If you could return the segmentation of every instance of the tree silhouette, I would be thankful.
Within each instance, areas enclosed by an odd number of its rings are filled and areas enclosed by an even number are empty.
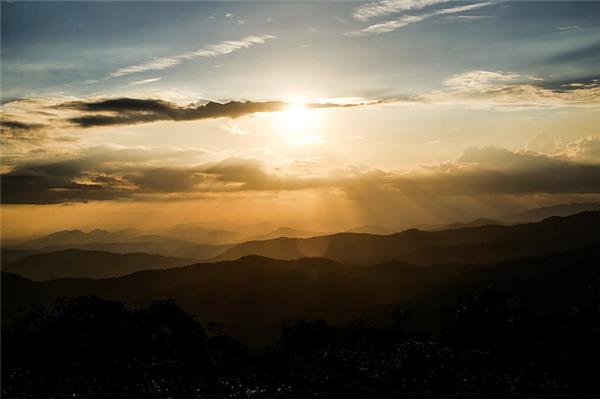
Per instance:
[[[249,350],[240,340],[221,334],[222,327],[212,323],[207,335],[204,327],[172,301],[158,301],[140,309],[130,309],[120,302],[91,297],[63,298],[50,310],[36,308],[2,330],[2,395],[6,397],[420,397],[521,397],[550,396],[593,397],[598,395],[598,308],[562,308],[540,316],[532,312],[528,303],[506,292],[485,288],[460,302],[443,328],[440,340],[434,340],[423,335],[405,334],[400,324],[409,314],[398,307],[389,326],[374,326],[358,321],[342,325],[331,325],[324,321],[299,321],[282,329],[281,343],[270,345],[265,351]]]

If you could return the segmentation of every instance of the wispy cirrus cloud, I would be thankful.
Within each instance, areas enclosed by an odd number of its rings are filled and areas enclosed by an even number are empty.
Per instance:
[[[389,15],[404,11],[419,10],[434,5],[447,2],[451,0],[380,0],[361,5],[357,7],[353,10],[353,17],[357,20],[362,21],[366,21],[373,18],[383,17]]]
[[[492,5],[494,2],[482,2],[478,3],[446,8],[419,15],[404,15],[396,19],[376,23],[357,31],[346,32],[344,35],[350,37],[360,37],[375,34],[380,34],[394,31],[412,24],[417,23],[436,16],[456,14],[473,10]]]
[[[274,35],[260,35],[256,36],[248,36],[239,40],[229,41],[223,41],[216,44],[206,46],[200,49],[168,57],[160,57],[152,59],[142,63],[120,68],[110,73],[107,77],[107,79],[122,77],[132,74],[150,71],[162,70],[176,66],[183,62],[197,58],[212,58],[231,53],[238,50],[265,43],[269,40],[276,39]]]
[[[134,81],[129,84],[133,86],[148,84],[156,82],[162,79],[163,78],[157,77],[155,78],[151,78]]]

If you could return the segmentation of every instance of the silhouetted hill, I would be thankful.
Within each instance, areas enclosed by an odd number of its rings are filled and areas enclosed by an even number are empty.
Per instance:
[[[287,227],[281,227],[265,234],[257,235],[249,237],[245,239],[246,241],[261,240],[265,240],[283,237],[296,238],[303,238],[315,236],[321,234],[317,232],[303,231]]]
[[[29,249],[12,249],[2,248],[0,251],[0,263],[3,265],[10,263],[27,256],[35,254],[44,253],[44,251]]]
[[[69,245],[73,246],[95,242],[111,242],[123,240],[135,235],[137,231],[131,230],[125,230],[114,232],[98,229],[96,229],[89,232],[84,232],[80,230],[68,230],[60,231],[23,243],[22,247],[31,248],[42,248],[52,246],[62,246]]]
[[[502,223],[496,220],[483,218],[480,218],[467,223],[461,223],[459,222],[445,225],[437,229],[438,230],[458,229],[462,228],[477,227],[491,225],[501,225]]]
[[[271,240],[246,242],[234,246],[218,256],[218,260],[232,260],[248,255],[258,255],[272,258],[289,260],[305,257],[323,257],[342,262],[361,263],[363,264],[394,260],[412,263],[427,264],[434,262],[491,262],[519,257],[544,255],[559,251],[595,244],[599,242],[600,212],[586,212],[567,217],[552,217],[540,222],[510,226],[494,225],[438,231],[422,231],[413,229],[386,236],[365,234],[345,233],[302,239],[298,238],[280,238]]]
[[[14,262],[2,265],[2,270],[15,273],[34,280],[46,280],[60,278],[105,278],[126,275],[140,270],[169,268],[192,264],[194,260],[139,253],[123,254],[75,249],[68,249],[51,253],[26,256]]]
[[[378,235],[388,235],[392,233],[393,233],[393,231],[387,228],[381,226],[375,225],[364,225],[346,231],[346,232],[353,233],[362,233]]]
[[[234,235],[238,240],[241,236],[233,232],[209,230],[198,228],[177,228],[167,232],[167,236],[157,234],[143,233],[132,229],[113,232],[98,229],[88,232],[77,230],[59,231],[46,236],[27,241],[14,246],[14,248],[25,250],[40,250],[45,253],[63,249],[74,248],[115,252],[144,252],[169,256],[192,258],[199,260],[213,257],[220,252],[224,251],[226,245],[221,244],[217,245],[212,243],[221,243],[227,238],[233,239]]]
[[[61,246],[45,247],[36,251],[46,253],[72,248],[77,248],[83,250],[88,250],[103,251],[122,254],[129,253],[144,253],[160,255],[170,257],[177,257],[191,259],[198,261],[208,260],[213,258],[220,254],[233,245],[209,245],[180,240],[168,239],[164,239],[160,241],[140,242],[118,242],[96,243],[88,243],[76,246]]]
[[[94,294],[104,298],[123,300],[134,306],[144,306],[155,300],[173,299],[186,310],[204,321],[216,321],[224,323],[226,332],[257,342],[265,342],[276,337],[282,324],[290,323],[298,319],[325,320],[338,323],[366,316],[374,320],[385,320],[389,314],[389,306],[397,304],[415,311],[416,318],[411,322],[417,328],[435,332],[446,308],[451,306],[460,298],[484,286],[512,290],[525,295],[538,307],[560,304],[590,304],[597,300],[598,274],[598,246],[539,258],[531,258],[492,264],[447,264],[429,267],[422,267],[393,262],[369,266],[342,264],[322,258],[308,258],[290,261],[276,260],[255,256],[245,257],[235,261],[196,265],[165,270],[144,271],[121,277],[108,279],[61,279],[44,282],[35,282],[10,274],[2,274],[2,317],[5,322],[22,307],[34,303],[47,305],[60,296],[73,296]]]
[[[600,202],[592,202],[590,203],[578,203],[562,204],[546,207],[537,208],[514,214],[512,214],[502,217],[501,220],[510,223],[537,222],[553,216],[563,216],[563,217],[587,211],[600,211]]]
[[[179,225],[166,231],[166,236],[176,239],[214,245],[218,245],[241,242],[244,236],[242,233],[228,230],[208,228],[204,226],[195,224],[189,224],[185,225]]]

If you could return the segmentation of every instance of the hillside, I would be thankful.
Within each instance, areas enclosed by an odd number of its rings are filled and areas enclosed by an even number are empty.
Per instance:
[[[513,214],[507,215],[501,218],[503,222],[510,223],[537,222],[553,216],[567,216],[589,211],[600,211],[600,202],[592,202],[588,203],[579,203],[561,204],[545,207],[536,208]]]
[[[75,246],[93,242],[112,242],[125,240],[137,234],[137,231],[133,230],[124,230],[115,232],[111,232],[100,229],[96,229],[89,232],[84,232],[80,230],[66,230],[55,232],[45,236],[28,241],[22,244],[22,247],[36,249],[53,246]]]
[[[304,238],[321,235],[317,232],[305,231],[299,230],[287,227],[281,227],[264,234],[256,235],[246,238],[245,241],[264,240],[272,239],[281,237],[300,238]]]
[[[386,236],[354,233],[345,233],[309,238],[281,238],[263,241],[252,241],[235,245],[216,258],[220,260],[232,260],[249,255],[258,255],[272,258],[289,260],[305,257],[323,257],[338,261],[365,264],[393,260],[422,264],[429,264],[433,262],[491,262],[526,256],[540,256],[560,251],[599,243],[600,212],[586,212],[566,217],[551,217],[540,222],[509,226],[493,225],[437,231],[422,231],[414,229]]]
[[[141,253],[120,254],[98,251],[91,251],[76,249],[68,249],[50,253],[29,255],[2,266],[3,271],[16,273],[24,277],[36,280],[46,280],[60,278],[105,278],[125,275],[142,270],[172,268],[192,264],[194,260]]]
[[[5,322],[22,307],[34,304],[50,304],[56,297],[95,294],[104,298],[122,300],[133,306],[143,306],[160,299],[173,299],[201,321],[216,321],[224,324],[227,333],[260,343],[278,337],[281,325],[301,319],[341,322],[361,318],[384,322],[396,303],[413,311],[412,328],[435,332],[445,309],[454,305],[459,298],[485,286],[510,290],[529,299],[539,309],[562,304],[587,304],[597,300],[598,246],[539,258],[520,259],[502,263],[465,265],[445,264],[425,268],[392,262],[369,266],[343,264],[324,259],[310,258],[291,261],[276,260],[253,256],[234,261],[195,265],[164,270],[144,271],[121,277],[108,279],[62,279],[45,282],[34,282],[13,274],[2,273],[2,316]]]
[[[215,257],[231,247],[231,245],[214,245],[200,244],[187,241],[172,239],[165,239],[161,241],[143,242],[118,242],[96,243],[88,243],[76,246],[60,246],[46,247],[38,250],[38,252],[45,253],[74,248],[85,250],[89,250],[100,251],[123,254],[128,253],[146,253],[160,255],[170,257],[177,257],[201,261],[211,259]]]

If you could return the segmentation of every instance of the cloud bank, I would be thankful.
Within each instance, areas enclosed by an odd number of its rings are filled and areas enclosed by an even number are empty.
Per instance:
[[[215,162],[201,163],[187,167],[167,165],[159,161],[184,156],[184,150],[162,151],[142,149],[91,149],[73,157],[58,161],[44,160],[23,165],[1,175],[2,203],[7,204],[49,204],[103,200],[149,200],[188,199],[215,194],[293,191],[304,190],[340,190],[351,195],[361,191],[376,192],[405,197],[470,196],[546,194],[600,194],[599,178],[600,170],[600,137],[582,139],[568,145],[562,155],[550,156],[532,152],[516,152],[494,147],[471,147],[453,162],[425,166],[408,172],[352,167],[339,168],[322,175],[306,175],[269,168],[256,159],[230,158]]]

